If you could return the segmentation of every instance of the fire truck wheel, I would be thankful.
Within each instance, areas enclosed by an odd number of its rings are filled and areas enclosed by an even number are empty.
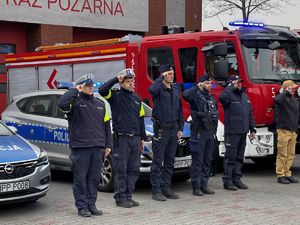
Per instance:
[[[100,182],[98,188],[99,191],[104,192],[111,192],[113,191],[114,177],[114,173],[112,160],[112,156],[110,155],[109,155],[105,158],[103,158],[103,165],[101,171],[101,175]]]

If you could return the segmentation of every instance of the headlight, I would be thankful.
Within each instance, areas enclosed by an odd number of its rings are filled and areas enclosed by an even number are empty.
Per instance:
[[[42,150],[44,149],[39,149],[41,150],[39,158],[37,164],[37,166],[48,164],[48,159],[46,151]]]

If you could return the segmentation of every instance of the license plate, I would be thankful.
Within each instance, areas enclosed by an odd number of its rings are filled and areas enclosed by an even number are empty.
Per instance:
[[[181,168],[190,167],[191,165],[191,160],[183,160],[179,161],[176,161],[174,164],[174,168]]]
[[[15,191],[25,190],[30,188],[30,182],[28,181],[22,181],[18,182],[15,182],[0,184],[0,193],[10,192]]]

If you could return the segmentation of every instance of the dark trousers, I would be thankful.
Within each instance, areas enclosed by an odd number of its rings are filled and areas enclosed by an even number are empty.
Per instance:
[[[161,138],[159,140],[157,133],[155,133],[152,142],[153,159],[152,162],[150,174],[150,179],[152,186],[152,193],[161,193],[161,189],[167,191],[170,189],[175,159],[177,147],[177,128],[175,129],[170,129],[162,130],[161,134]]]
[[[197,140],[190,140],[190,147],[192,158],[192,162],[190,170],[192,187],[193,189],[197,189],[207,187],[208,179],[209,179],[210,167],[213,155],[214,148],[215,144],[213,135],[206,135]]]
[[[101,147],[92,147],[90,148],[75,148],[71,149],[71,153],[70,158],[72,163],[73,179],[73,192],[75,200],[75,205],[78,210],[82,209],[86,209],[95,207],[95,205],[97,198],[97,189],[100,181],[102,162],[102,152]]]
[[[114,164],[115,172],[114,170],[115,175],[114,186],[114,197],[117,202],[121,202],[126,201],[132,197],[132,193],[135,187],[135,184],[139,177],[140,172],[141,156],[141,137],[137,136],[130,136],[123,135],[117,137],[119,138],[115,139],[114,138],[113,159]]]
[[[224,160],[224,168],[223,183],[225,184],[229,184],[236,183],[240,182],[242,175],[241,169],[243,165],[244,155],[246,143],[246,138],[247,134],[232,134],[228,135],[225,135],[225,148],[226,148]]]

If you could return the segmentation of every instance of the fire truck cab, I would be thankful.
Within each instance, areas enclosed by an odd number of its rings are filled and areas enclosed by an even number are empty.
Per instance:
[[[274,117],[274,98],[278,93],[283,79],[291,79],[300,83],[300,56],[299,43],[300,37],[285,27],[269,26],[258,24],[249,23],[243,25],[237,30],[187,33],[163,35],[159,36],[143,37],[129,35],[122,38],[90,42],[40,47],[37,52],[18,55],[9,55],[5,58],[8,71],[8,102],[15,95],[37,90],[54,89],[57,80],[74,81],[84,73],[93,73],[98,81],[105,81],[113,77],[124,68],[133,68],[136,74],[135,81],[135,92],[139,94],[143,101],[152,106],[152,101],[147,89],[159,75],[158,69],[160,65],[168,63],[174,65],[175,80],[182,90],[195,85],[197,78],[207,73],[213,78],[213,87],[212,92],[217,101],[220,93],[227,85],[226,81],[229,75],[239,75],[244,81],[243,85],[252,103],[257,130],[257,138],[251,142],[248,138],[245,154],[245,158],[250,158],[257,162],[264,160],[269,156],[274,157],[276,151]],[[222,107],[219,102],[220,117],[217,135],[218,143],[216,147],[216,156],[223,156],[225,151],[224,142],[224,115]],[[189,118],[189,107],[187,102],[183,101],[183,106],[185,118]]]

